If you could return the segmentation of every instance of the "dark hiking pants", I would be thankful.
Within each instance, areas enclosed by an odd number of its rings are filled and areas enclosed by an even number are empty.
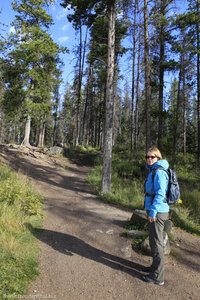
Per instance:
[[[164,224],[165,222],[168,218],[168,213],[158,213],[156,217],[157,219],[156,221],[151,223],[149,221],[148,223],[149,237],[149,241],[153,260],[152,263],[152,267],[151,265],[152,270],[149,276],[155,280],[159,281],[160,282],[164,281],[164,241],[163,236]]]

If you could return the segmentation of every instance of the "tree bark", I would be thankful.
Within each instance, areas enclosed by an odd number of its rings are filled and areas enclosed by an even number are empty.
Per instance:
[[[30,137],[31,121],[31,117],[29,116],[27,116],[25,127],[25,133],[24,138],[22,142],[22,145],[29,147],[30,145],[29,141]]]
[[[172,159],[172,167],[173,167],[176,161],[176,153],[179,147],[178,146],[178,138],[180,135],[180,117],[179,119],[181,108],[181,102],[182,92],[181,88],[182,80],[182,72],[183,60],[183,56],[181,53],[180,60],[180,67],[178,85],[177,100],[176,105],[176,109],[174,113],[175,114],[175,118],[173,134],[173,142]]]
[[[79,49],[78,68],[78,82],[77,99],[77,106],[76,111],[77,109],[76,118],[76,128],[75,141],[75,145],[76,147],[79,143],[80,127],[80,111],[81,95],[82,77],[82,25],[80,20],[80,30],[79,34],[80,36],[79,45]]]
[[[133,41],[132,60],[132,83],[131,100],[131,153],[133,150],[134,141],[135,123],[135,70],[136,52],[136,12],[138,4],[138,0],[135,0],[134,5],[134,11],[133,32],[133,37],[132,35]]]
[[[80,34],[79,46],[78,73],[78,81],[77,100],[77,105],[76,124],[76,130],[75,145],[77,145],[80,143],[82,143],[81,138],[82,138],[81,133],[81,99],[82,95],[81,94],[82,86],[82,82],[84,66],[85,56],[86,51],[87,33],[87,29],[86,31],[85,40],[83,44],[83,35],[82,30],[83,28],[82,23],[80,20],[80,25],[79,32],[80,30],[79,36]]]
[[[94,65],[90,64],[88,72],[87,87],[86,86],[85,101],[84,106],[83,119],[81,129],[81,142],[84,146],[85,145],[89,144],[90,133],[91,129],[91,121],[93,116],[92,115],[92,106],[93,98],[95,93],[92,90],[93,71],[93,66]]]
[[[141,35],[140,33],[138,39],[139,41],[138,46],[138,50],[137,67],[137,72],[136,89],[136,95],[135,112],[135,121],[134,130],[134,149],[136,150],[138,146],[139,127],[139,94],[139,90],[140,74],[140,70],[141,60],[140,62],[141,56],[141,45],[140,41],[141,39]]]
[[[106,112],[104,132],[103,155],[103,164],[102,179],[101,192],[104,193],[110,192],[111,180],[111,175],[112,153],[113,131],[113,118],[114,96],[114,68],[115,46],[115,14],[116,16],[115,7],[115,0],[109,0],[108,3],[108,14],[109,19],[108,26],[108,67],[107,72],[106,95]]]
[[[145,75],[145,106],[146,126],[146,151],[147,151],[151,144],[151,106],[150,108],[151,102],[151,96],[150,77],[150,67],[149,50],[148,31],[148,9],[147,0],[144,0],[144,55]]]
[[[59,93],[58,86],[56,86],[54,94],[55,98],[54,112],[53,117],[54,115],[54,120],[53,137],[53,146],[57,144],[58,142],[58,119],[59,103]]]
[[[44,146],[44,142],[45,130],[46,124],[45,122],[41,120],[40,122],[39,135],[38,140],[37,147],[42,147]]]
[[[197,142],[198,146],[197,153],[198,160],[200,161],[200,51],[199,53],[200,47],[200,27],[198,22],[196,26],[197,38],[197,74]],[[196,3],[197,11],[198,16],[199,14],[199,0],[197,0]]]
[[[163,99],[164,79],[164,67],[165,51],[164,28],[163,24],[161,24],[159,37],[160,45],[160,52],[159,71],[159,111],[158,130],[158,146],[161,150],[162,152],[162,147],[163,127]],[[161,7],[160,12],[163,17],[165,14],[165,4],[164,0],[161,4]]]

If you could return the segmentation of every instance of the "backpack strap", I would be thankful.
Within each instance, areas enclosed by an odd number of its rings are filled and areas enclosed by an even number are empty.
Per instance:
[[[169,175],[167,170],[161,166],[158,166],[158,167],[152,170],[152,174],[153,180],[155,175],[155,174],[158,169],[160,169],[164,171]]]
[[[167,170],[161,166],[156,167],[158,168],[153,169],[151,173],[152,173],[152,179],[153,183],[154,181],[155,174],[158,169],[160,169],[166,172],[169,177],[169,174]],[[145,195],[152,196],[152,202],[153,204],[153,199],[155,195],[156,194],[150,195],[147,194]],[[167,190],[166,197],[167,199],[168,192]]]

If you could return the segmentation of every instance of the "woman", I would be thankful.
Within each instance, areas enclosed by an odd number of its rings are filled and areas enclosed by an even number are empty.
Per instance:
[[[152,256],[152,264],[150,268],[150,272],[148,276],[143,276],[143,280],[149,283],[153,283],[161,286],[164,285],[164,254],[163,235],[164,223],[168,218],[169,207],[166,201],[166,195],[168,187],[168,175],[166,171],[169,167],[169,165],[167,161],[163,159],[159,149],[153,146],[148,150],[146,158],[147,162],[146,166],[149,171],[145,184],[145,208],[147,212],[148,222],[149,240]]]

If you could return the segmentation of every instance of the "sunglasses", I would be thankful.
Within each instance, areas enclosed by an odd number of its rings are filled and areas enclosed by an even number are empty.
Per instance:
[[[157,157],[155,156],[146,156],[146,159],[155,159]]]

